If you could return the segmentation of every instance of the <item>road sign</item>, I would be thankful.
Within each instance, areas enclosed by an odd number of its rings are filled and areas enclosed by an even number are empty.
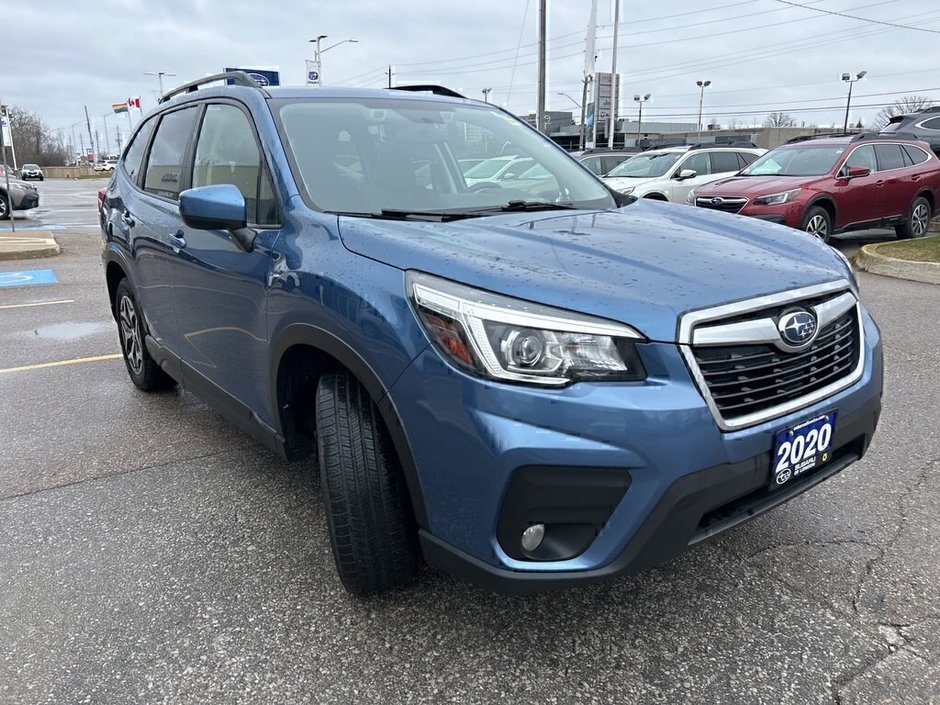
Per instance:
[[[319,73],[315,70],[310,70],[307,75],[307,79],[308,83],[317,83],[319,80]]]

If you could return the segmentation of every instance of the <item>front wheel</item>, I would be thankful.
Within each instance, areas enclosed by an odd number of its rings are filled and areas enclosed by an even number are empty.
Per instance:
[[[418,562],[417,535],[404,477],[388,433],[368,392],[351,374],[343,372],[325,374],[319,381],[316,396],[316,430],[320,476],[329,533],[335,564],[344,587],[352,594],[370,595],[408,584],[414,580]]]
[[[9,204],[8,203],[6,194],[0,193],[0,220],[5,220],[10,218]]]
[[[143,391],[151,392],[170,389],[176,386],[176,381],[160,368],[150,355],[146,348],[144,323],[135,295],[127,279],[122,279],[117,288],[115,300],[115,309],[123,358],[130,377],[134,384]]]
[[[927,233],[931,216],[931,208],[929,203],[924,197],[916,197],[909,208],[907,217],[903,223],[895,227],[896,234],[899,239],[907,239],[924,237]]]
[[[813,206],[805,213],[802,225],[803,230],[817,237],[825,243],[829,242],[832,232],[832,227],[831,218],[827,210],[819,206]]]

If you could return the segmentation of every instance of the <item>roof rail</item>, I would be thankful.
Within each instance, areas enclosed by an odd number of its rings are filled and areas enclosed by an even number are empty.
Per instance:
[[[742,140],[737,142],[721,143],[717,143],[713,142],[709,143],[697,143],[690,146],[688,151],[710,148],[759,148],[752,141],[746,140]]]
[[[251,78],[245,71],[231,71],[222,73],[210,75],[184,84],[168,92],[161,96],[158,102],[161,104],[180,94],[184,93],[195,92],[204,84],[222,81],[230,81],[239,85],[256,88],[262,92],[266,98],[271,98],[270,94],[258,83]]]
[[[840,132],[836,133],[823,133],[811,135],[798,136],[787,140],[786,144],[796,143],[805,141],[838,137],[848,137],[856,134],[857,133]]]
[[[466,99],[466,97],[450,89],[443,86],[432,84],[416,84],[412,85],[400,85],[391,87],[391,90],[396,90],[414,92],[428,92],[437,95],[462,99]]]
[[[899,132],[880,133],[874,132],[864,132],[856,135],[850,140],[853,142],[864,140],[889,140],[893,139],[898,140],[915,140],[919,139],[912,133],[899,131]]]

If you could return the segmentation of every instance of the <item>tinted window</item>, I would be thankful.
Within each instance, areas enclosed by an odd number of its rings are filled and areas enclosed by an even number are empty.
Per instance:
[[[847,174],[848,167],[862,167],[867,168],[872,172],[876,172],[878,168],[874,150],[872,145],[864,145],[855,149],[846,160],[843,169]]]
[[[680,170],[694,170],[698,176],[712,174],[711,166],[709,160],[709,155],[704,153],[690,155],[680,166]]]
[[[711,154],[712,166],[712,173],[737,172],[740,168],[736,152],[716,152]]]
[[[879,170],[883,171],[888,170],[901,168],[905,166],[905,163],[900,144],[879,144],[874,146],[879,166]]]
[[[260,152],[248,117],[237,107],[230,105],[209,105],[206,110],[196,148],[192,182],[192,187],[222,184],[232,184],[238,187],[245,199],[248,222],[256,224],[269,225],[279,222],[270,178],[263,166]]]
[[[156,122],[156,118],[151,118],[142,126],[125,152],[124,161],[124,168],[131,180],[136,182],[140,171],[143,155]]]
[[[590,157],[581,160],[582,164],[593,173],[599,175],[603,174],[602,161],[602,157]]]
[[[925,129],[936,130],[940,131],[940,117],[936,117],[928,120],[922,123],[921,127]]]
[[[930,156],[922,150],[912,145],[903,145],[903,149],[914,165],[915,164],[919,164],[925,162]]]
[[[738,152],[737,156],[741,164],[742,168],[751,164],[760,156],[749,152]]]
[[[159,125],[148,158],[144,189],[158,195],[173,199],[177,199],[181,186],[183,157],[192,132],[197,111],[195,106],[163,115]]]

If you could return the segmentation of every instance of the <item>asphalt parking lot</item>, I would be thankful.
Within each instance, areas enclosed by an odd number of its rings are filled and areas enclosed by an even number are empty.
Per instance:
[[[426,569],[413,589],[365,602],[344,593],[333,567],[314,468],[280,462],[187,392],[143,395],[128,381],[107,307],[93,194],[103,181],[40,183],[44,208],[17,219],[17,227],[54,226],[63,254],[50,259],[0,264],[0,703],[458,702],[463,703],[940,703],[940,380],[940,287],[859,274],[863,297],[884,331],[886,376],[883,416],[871,450],[862,461],[796,500],[664,566],[617,582],[530,598],[490,594]],[[4,273],[51,269],[56,283],[4,287]],[[860,242],[854,236],[838,243],[848,253]]]

